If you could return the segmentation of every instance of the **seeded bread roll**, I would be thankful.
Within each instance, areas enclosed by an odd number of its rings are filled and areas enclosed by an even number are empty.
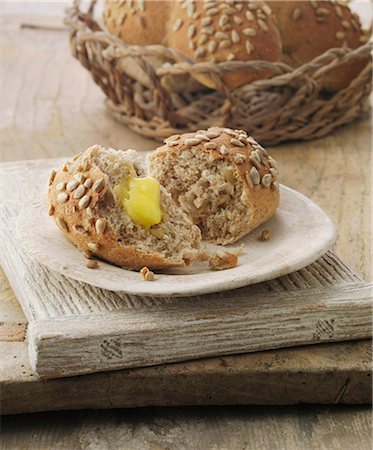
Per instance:
[[[368,34],[362,30],[358,16],[351,12],[346,2],[335,0],[274,1],[194,0],[168,1],[146,0],[106,0],[104,19],[108,31],[130,43],[139,45],[162,44],[179,50],[196,61],[208,61],[219,62],[235,60],[244,61],[257,60],[282,61],[294,67],[304,64],[331,48],[345,46],[351,48],[356,48],[368,40]],[[347,86],[366,64],[366,60],[346,64],[328,73],[323,84],[324,89],[333,92]],[[223,78],[225,82],[231,89],[252,81],[270,76],[267,72],[236,71],[227,73]],[[215,88],[216,84],[213,78],[206,74],[194,74],[195,78],[208,87]],[[175,80],[181,84],[181,89],[188,89],[188,84],[183,77]],[[189,87],[197,90],[196,85],[192,83]],[[173,90],[177,90],[173,79]]]
[[[350,10],[347,4],[341,1],[267,1],[276,16],[283,46],[283,61],[293,67],[301,66],[331,48],[341,47],[356,48],[368,41],[368,34],[363,31],[358,16]],[[367,60],[362,60],[345,64],[327,73],[322,84],[325,90],[333,92],[345,88],[358,74],[366,66]]]
[[[167,34],[167,41],[169,46],[179,49],[186,55],[197,61],[207,61],[220,62],[237,60],[242,61],[259,60],[280,61],[282,53],[282,46],[275,18],[268,6],[263,1],[249,2],[233,2],[225,1],[217,2],[211,1],[207,2],[197,1],[195,2],[175,2],[170,14],[170,22]],[[270,74],[266,72],[246,71],[229,72],[223,78],[224,82],[232,88],[263,78],[267,78]],[[195,77],[209,87],[215,87],[215,81],[207,75],[199,75]]]
[[[207,1],[121,1],[107,0],[104,15],[105,25],[109,32],[132,44],[144,45],[161,44],[175,48],[197,61],[213,61],[218,62],[234,60],[246,61],[259,59],[271,61],[280,61],[282,46],[274,16],[268,6],[263,1],[237,2],[228,0],[220,1],[211,0]],[[269,73],[237,71],[228,73],[223,80],[232,88],[257,79],[269,77]],[[215,81],[207,75],[196,75],[196,78],[208,87],[215,87]]]
[[[218,244],[226,244],[233,243],[270,218],[275,212],[279,204],[279,186],[276,162],[270,157],[265,149],[243,131],[216,127],[203,131],[173,136],[165,140],[165,145],[159,148],[148,157],[149,170],[152,176],[158,179],[166,188],[173,198],[178,203],[201,230],[203,239]]]
[[[155,269],[186,266],[195,259],[199,258],[201,250],[200,244],[201,238],[200,230],[192,223],[184,212],[176,206],[171,197],[161,185],[160,190],[160,202],[162,213],[162,219],[160,223],[147,229],[135,223],[122,207],[114,190],[118,183],[134,174],[139,177],[143,177],[145,173],[140,156],[133,150],[123,151],[104,148],[96,145],[87,150],[75,159],[65,164],[57,172],[53,171],[50,179],[48,191],[49,212],[66,236],[88,257],[94,255],[122,267],[138,270],[145,266]]]

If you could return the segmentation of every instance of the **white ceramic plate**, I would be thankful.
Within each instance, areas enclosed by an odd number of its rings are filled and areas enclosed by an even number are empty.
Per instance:
[[[234,246],[244,244],[244,251],[239,260],[239,264],[236,268],[220,271],[210,271],[205,263],[199,263],[189,268],[170,270],[160,273],[154,282],[145,282],[138,272],[125,270],[104,262],[99,262],[99,268],[94,270],[86,268],[87,261],[81,253],[63,234],[48,215],[46,206],[40,202],[22,211],[17,222],[17,236],[24,250],[41,264],[65,276],[102,288],[114,291],[121,291],[131,294],[149,296],[189,296],[227,290],[276,278],[300,269],[312,263],[326,252],[335,241],[336,233],[335,228],[327,214],[308,198],[286,186],[281,186],[281,199],[279,209],[269,221],[239,241]],[[257,240],[264,228],[270,230],[270,239],[265,242]]]

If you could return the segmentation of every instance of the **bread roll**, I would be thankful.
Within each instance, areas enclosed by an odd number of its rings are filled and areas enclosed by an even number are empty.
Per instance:
[[[206,61],[219,62],[235,60],[244,61],[258,60],[273,61],[282,61],[294,67],[307,63],[330,48],[343,47],[356,48],[368,40],[368,35],[362,30],[358,17],[352,13],[346,3],[341,1],[307,1],[263,1],[205,0],[160,1],[154,0],[123,1],[106,0],[104,19],[108,31],[131,44],[145,45],[154,44],[162,44],[179,50],[196,61]],[[326,91],[336,91],[347,86],[366,64],[366,60],[346,64],[328,73],[323,84]],[[234,71],[224,75],[223,80],[231,89],[255,80],[271,76],[270,72]],[[210,88],[216,87],[216,81],[208,74],[195,74],[194,77]],[[188,88],[184,79],[180,78],[181,89]]]
[[[164,145],[148,156],[149,172],[161,183],[201,230],[203,239],[213,243],[222,244],[233,243],[270,218],[275,212],[279,204],[279,184],[276,163],[260,145],[243,131],[216,127],[203,131],[172,136],[166,140]]]
[[[260,59],[271,61],[279,61],[282,55],[281,51],[282,47],[275,19],[269,7],[262,1],[251,2],[217,1],[128,1],[116,2],[112,0],[107,0],[104,15],[105,25],[109,32],[132,44],[144,45],[161,44],[175,48],[197,61],[213,61],[218,62],[234,60],[246,61]],[[257,79],[269,77],[269,73],[250,71],[231,72],[224,76],[225,83],[232,88]],[[208,87],[215,87],[215,81],[207,75],[196,75],[196,78]]]
[[[367,36],[363,31],[358,16],[351,11],[345,2],[337,1],[267,1],[276,16],[283,46],[283,61],[293,67],[300,66],[310,61],[330,48],[345,47],[355,49],[367,41]],[[368,60],[361,60],[342,65],[327,73],[322,83],[324,90],[333,92],[345,88],[358,74],[366,64]]]
[[[50,214],[67,237],[87,256],[94,255],[122,267],[138,270],[145,266],[154,269],[185,266],[195,259],[199,258],[201,251],[201,236],[200,231],[174,202],[164,188],[160,185],[161,222],[147,228],[135,222],[123,207],[117,193],[116,188],[123,180],[127,181],[132,177],[144,177],[145,171],[140,157],[134,150],[118,151],[95,145],[87,150],[75,159],[65,164],[56,172],[52,173],[48,190],[48,198]]]

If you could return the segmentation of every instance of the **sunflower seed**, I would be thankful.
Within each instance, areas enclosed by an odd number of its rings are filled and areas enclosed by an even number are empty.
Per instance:
[[[69,192],[71,192],[76,189],[79,185],[79,183],[78,181],[74,179],[74,180],[69,181],[66,186],[66,190]]]
[[[224,128],[223,132],[224,131],[227,134],[231,136],[236,137],[236,132],[233,130],[229,128]]]
[[[212,18],[210,17],[206,17],[202,19],[201,22],[203,26],[207,26],[211,25],[212,21]],[[195,27],[194,24],[193,26]]]
[[[238,153],[234,155],[233,159],[235,163],[239,165],[244,163],[246,159],[246,156],[242,154]]]
[[[188,45],[188,48],[191,50],[195,50],[196,46],[194,42],[192,41],[190,41]]]
[[[205,134],[196,134],[195,137],[196,139],[200,139],[202,141],[208,141],[206,142],[210,141],[210,138]]]
[[[247,144],[247,135],[245,134],[239,134],[238,139],[245,144]]]
[[[192,146],[197,145],[201,143],[201,140],[196,138],[187,138],[186,140],[185,138],[184,144],[188,146]]]
[[[316,15],[321,16],[326,16],[330,14],[330,11],[328,9],[324,8],[319,8],[317,9],[316,10]]]
[[[226,58],[227,61],[231,61],[235,59],[235,55],[233,53],[229,53]]]
[[[228,149],[225,145],[221,145],[219,149],[219,151],[222,155],[226,155],[228,153]]]
[[[274,180],[277,180],[279,175],[279,173],[276,169],[272,168],[270,168],[269,171],[272,176]]]
[[[268,30],[268,27],[266,23],[263,20],[259,19],[258,22],[259,27],[265,32],[269,31]]]
[[[262,7],[262,11],[263,10],[265,14],[269,16],[272,12],[271,8],[267,5],[263,5]]]
[[[85,210],[86,213],[89,218],[93,218],[94,217],[94,213],[91,207],[87,207]]]
[[[78,181],[80,182],[78,183],[84,183],[85,179],[85,177],[82,173],[78,173],[74,175],[74,178]]]
[[[207,131],[206,134],[206,136],[210,138],[211,139],[213,139],[219,136],[221,134],[213,131]]]
[[[193,24],[188,27],[188,38],[190,39],[194,37],[196,30],[196,28],[194,24]]]
[[[88,241],[87,246],[89,249],[89,250],[97,252],[99,248],[99,245],[93,242],[89,242]]]
[[[250,135],[247,139],[250,144],[257,144],[257,141],[251,136]]]
[[[167,141],[166,145],[170,147],[178,145],[178,141]]]
[[[53,182],[55,178],[57,172],[54,170],[52,170],[52,171],[49,178],[48,185],[51,185]]]
[[[211,35],[215,32],[214,31],[212,27],[204,27],[201,29],[201,33]]]
[[[106,226],[106,221],[104,219],[98,218],[95,223],[95,228],[98,235],[99,233],[99,235],[104,233]]]
[[[215,33],[215,37],[220,40],[229,39],[229,38],[228,34],[220,31],[218,31]]]
[[[230,139],[231,144],[235,146],[242,147],[246,146],[244,145],[246,144],[240,141],[240,140],[236,138],[231,138],[233,139]]]
[[[105,183],[104,179],[103,178],[98,180],[94,183],[92,188],[93,190],[94,191],[98,193],[102,191],[104,189]]]
[[[315,9],[319,7],[318,6],[316,0],[310,0],[310,2],[311,6]]]
[[[198,43],[198,44],[202,45],[206,43],[209,39],[208,35],[204,34],[199,38]]]
[[[56,185],[56,190],[59,191],[63,191],[66,187],[66,182],[61,182]]]
[[[208,53],[213,53],[215,52],[217,48],[217,44],[216,41],[212,40],[210,42],[209,40],[208,47]]]
[[[254,167],[252,167],[250,171],[250,177],[254,185],[259,185],[260,181],[260,176],[258,170]]]
[[[338,40],[343,40],[345,37],[345,32],[337,32],[336,31],[335,36]]]
[[[187,14],[191,19],[195,11],[194,8],[194,3],[190,3],[187,5],[186,12],[187,10]]]
[[[219,22],[219,26],[222,27],[228,23],[229,19],[230,18],[226,15],[224,14],[220,17]]]
[[[252,163],[259,169],[262,165],[262,161],[261,160],[260,155],[257,151],[253,151],[250,156],[249,158]]]
[[[341,25],[346,29],[350,29],[351,27],[350,23],[346,20],[342,20],[344,21],[341,21]]]
[[[180,28],[182,26],[183,22],[179,17],[174,23],[172,28],[173,32],[177,32]]]
[[[74,191],[73,196],[74,199],[78,199],[82,198],[85,194],[87,189],[86,188],[84,185],[81,185]]]
[[[217,144],[214,142],[208,142],[210,143],[206,143],[204,146],[204,148],[209,149],[215,149],[217,148]]]
[[[228,40],[223,40],[225,41],[221,41],[219,45],[219,48],[226,49],[231,47],[231,42]]]
[[[232,39],[232,42],[235,43],[239,43],[240,41],[240,37],[238,33],[234,30],[233,30],[231,35]]]
[[[294,21],[296,21],[300,19],[302,15],[302,10],[298,8],[296,8],[293,10],[292,17]]]
[[[68,232],[69,230],[67,224],[61,217],[58,217],[54,220],[56,220],[56,222],[60,229],[61,229]]]
[[[84,186],[89,189],[92,185],[93,183],[92,179],[89,178],[88,177],[84,183]]]
[[[54,212],[55,208],[54,205],[51,204],[49,207],[48,213],[50,217],[51,216],[55,213]]]
[[[245,14],[247,21],[255,21],[255,18],[251,11],[246,11]]]
[[[233,20],[236,23],[234,24],[240,25],[244,22],[243,21],[241,17],[235,16],[234,15]]]
[[[256,10],[259,6],[258,4],[254,3],[248,3],[247,7],[248,7],[249,10]]]
[[[80,200],[78,204],[80,208],[84,209],[87,208],[90,202],[91,198],[89,194],[85,194]]]
[[[271,187],[275,189],[275,190],[279,190],[279,182],[276,180],[272,182]]]
[[[62,203],[64,203],[68,201],[69,197],[68,193],[62,192],[57,195],[57,202]]]
[[[206,51],[204,48],[200,47],[198,48],[197,49],[194,54],[196,58],[201,57],[203,57],[205,55]]]
[[[219,13],[219,10],[217,8],[213,8],[206,11],[206,12],[209,16],[213,16]]]
[[[254,37],[257,34],[255,29],[248,27],[244,29],[243,32],[246,36]]]
[[[274,169],[278,170],[277,162],[270,156],[269,155],[268,160],[269,164],[271,168],[276,168]]]
[[[245,46],[247,54],[251,55],[249,54],[251,54],[253,49],[253,45],[248,41],[246,41],[245,44]]]
[[[271,185],[272,179],[272,175],[268,173],[262,177],[261,184],[265,187],[269,187]]]

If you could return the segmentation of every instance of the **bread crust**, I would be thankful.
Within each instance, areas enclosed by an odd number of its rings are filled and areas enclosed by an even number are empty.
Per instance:
[[[294,67],[307,63],[330,48],[341,47],[357,48],[368,40],[368,36],[362,29],[358,16],[351,11],[347,5],[340,1],[309,1],[305,0],[283,1],[278,0],[266,1],[248,1],[236,3],[225,0],[208,2],[194,1],[187,2],[146,0],[142,1],[122,1],[106,0],[104,19],[108,31],[131,44],[143,45],[160,44],[175,48],[196,61],[210,61],[214,62],[263,60],[275,62],[282,61]],[[349,63],[327,72],[322,85],[325,90],[333,92],[346,87],[366,65],[367,59]],[[258,72],[245,70],[229,72],[223,76],[223,81],[232,89],[256,80],[270,77],[271,73],[267,71]],[[215,79],[207,74],[193,74],[194,78],[210,88],[217,88]]]
[[[189,262],[186,257],[183,261],[167,258],[158,253],[146,252],[133,246],[120,244],[116,233],[105,217],[100,217],[99,204],[112,201],[107,176],[96,166],[80,156],[63,165],[57,172],[53,172],[49,183],[47,197],[50,212],[59,227],[70,241],[80,249],[87,257],[96,256],[113,264],[130,269],[139,270],[145,266],[154,269],[186,266]],[[101,179],[103,186],[101,190],[95,188]],[[84,201],[88,201],[88,197],[83,201],[84,195],[89,197],[89,205],[85,207]],[[78,189],[85,192],[83,196],[77,195]],[[83,189],[84,183],[89,187]]]
[[[233,243],[269,219],[275,212],[278,207],[280,198],[279,189],[277,164],[268,154],[264,148],[242,130],[234,130],[217,127],[211,127],[206,131],[200,130],[195,133],[188,133],[167,138],[165,144],[148,156],[149,167],[152,176],[158,177],[156,168],[157,164],[162,162],[167,154],[172,155],[177,159],[181,152],[191,148],[210,155],[212,159],[218,159],[227,161],[235,168],[236,180],[242,183],[245,196],[245,203],[252,213],[248,222],[244,217],[232,239],[219,239],[214,243],[225,244]],[[203,140],[197,144],[190,146],[189,142],[202,134],[209,135],[216,135],[207,142]],[[160,180],[168,189],[167,180],[161,179]],[[178,201],[178,195],[173,195],[174,200]],[[211,150],[211,143],[217,147]],[[236,146],[236,140],[242,143]]]
[[[283,61],[291,66],[296,67],[303,65],[331,48],[346,47],[354,49],[366,42],[368,37],[364,32],[360,23],[359,17],[350,10],[347,4],[339,1],[267,1],[276,17],[283,46]],[[344,88],[357,76],[367,63],[367,59],[341,65],[327,73],[322,81],[323,90],[334,92]]]

